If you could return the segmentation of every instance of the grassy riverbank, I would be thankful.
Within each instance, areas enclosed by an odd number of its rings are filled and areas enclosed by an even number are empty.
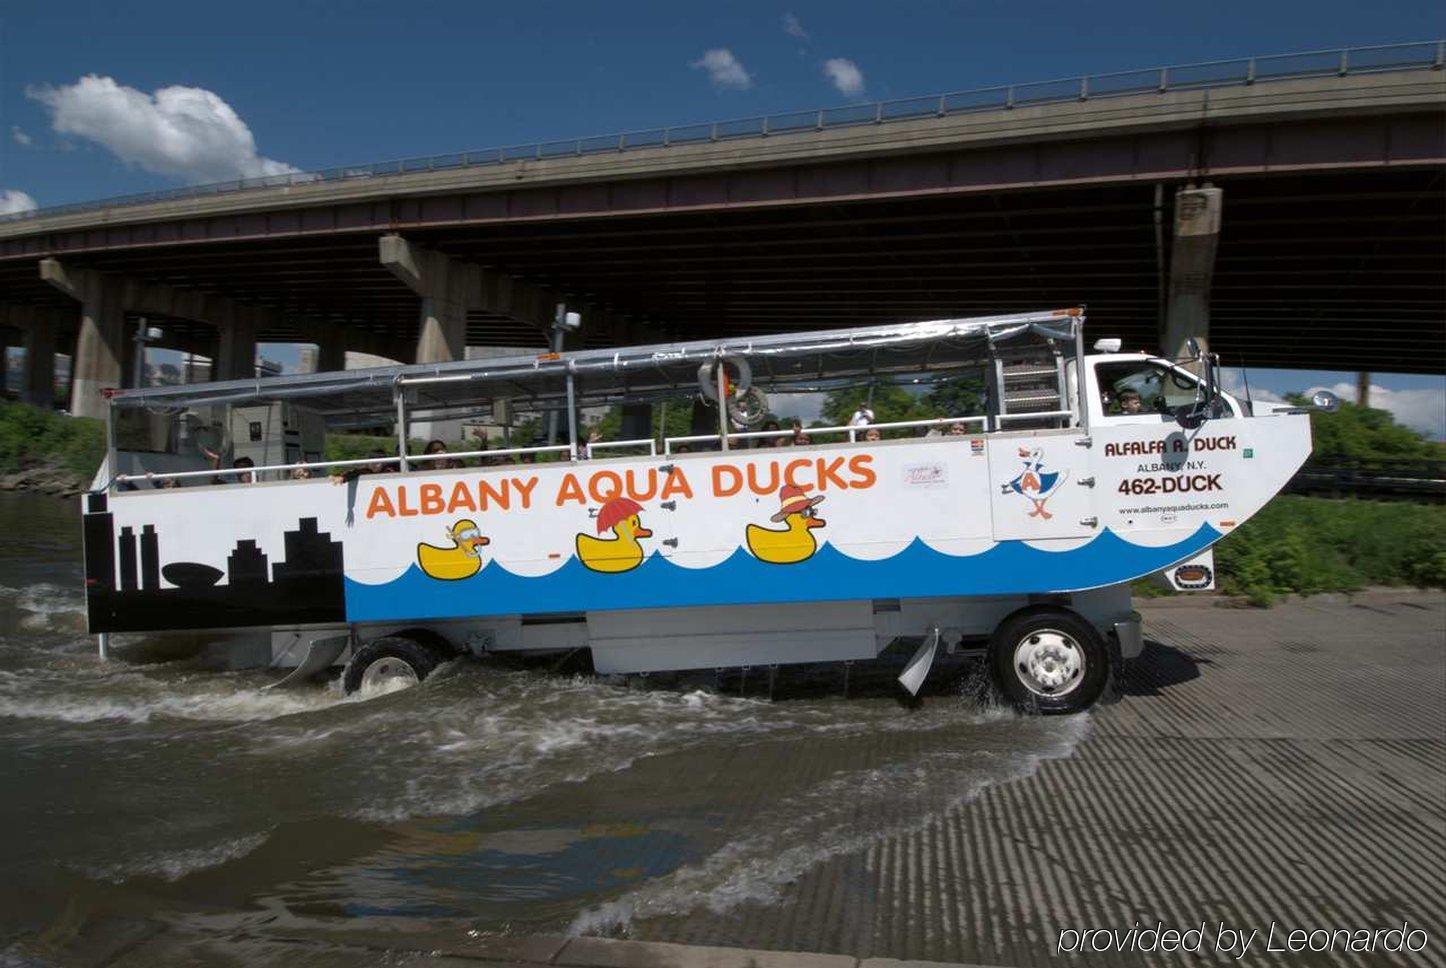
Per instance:
[[[1356,590],[1373,584],[1446,588],[1446,507],[1402,502],[1379,502],[1282,495],[1215,548],[1221,590],[1266,605],[1282,594]],[[101,421],[66,416],[14,403],[0,404],[0,488],[73,495],[87,487],[104,454],[104,430]],[[1420,445],[1410,432],[1387,423],[1367,434],[1361,414],[1345,414],[1344,425],[1317,434],[1317,441],[1332,449],[1358,449],[1380,443],[1382,433],[1390,436],[1391,452]],[[377,447],[388,448],[389,439],[356,435],[335,435],[328,441],[327,458],[335,460],[364,457]]]
[[[78,493],[89,485],[105,454],[104,424],[101,420],[72,417],[18,403],[0,403],[0,489],[37,491],[62,494]]]

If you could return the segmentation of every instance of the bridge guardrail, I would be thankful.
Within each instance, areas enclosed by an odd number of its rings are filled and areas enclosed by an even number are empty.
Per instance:
[[[790,134],[994,110],[1149,93],[1225,87],[1301,78],[1443,68],[1446,64],[1446,39],[1422,42],[1289,53],[1073,77],[712,122],[684,124],[612,134],[508,146],[190,186],[42,208],[0,216],[0,222],[22,221],[39,217],[277,187],[511,163]]]
[[[1312,458],[1299,470],[1286,487],[1288,493],[1329,494],[1339,496],[1392,497],[1433,500],[1446,500],[1446,459],[1323,458]]]

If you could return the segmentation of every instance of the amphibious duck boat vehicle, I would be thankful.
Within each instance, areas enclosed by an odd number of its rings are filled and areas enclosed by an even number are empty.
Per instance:
[[[1141,353],[1085,352],[1082,312],[1069,310],[757,337],[483,359],[115,392],[109,399],[109,457],[84,505],[86,599],[91,633],[204,631],[230,643],[236,661],[293,669],[293,680],[345,661],[345,686],[423,679],[443,658],[463,652],[557,652],[588,648],[599,674],[866,660],[900,637],[923,641],[900,681],[916,692],[939,649],[981,648],[1004,695],[1037,712],[1072,712],[1093,703],[1120,662],[1142,651],[1140,617],[1131,608],[1130,581],[1169,569],[1195,588],[1210,583],[1209,547],[1264,506],[1310,452],[1309,420],[1299,409],[1257,414],[1221,389],[1208,355],[1180,363]],[[979,401],[964,412],[912,421],[810,427],[800,436],[759,427],[771,403],[785,413],[804,394],[890,384],[916,395],[951,384],[978,391],[934,398]],[[326,461],[324,433],[383,427],[386,455]],[[450,453],[418,453],[415,438],[457,440],[480,423],[503,435],[502,446],[453,445]],[[523,413],[556,428],[548,443],[507,437]],[[585,439],[587,423],[609,413],[621,439]],[[661,433],[668,407],[691,414],[690,434]]]

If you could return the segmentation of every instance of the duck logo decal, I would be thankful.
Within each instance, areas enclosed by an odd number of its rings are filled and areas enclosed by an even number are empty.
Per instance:
[[[417,545],[417,561],[421,570],[431,578],[442,580],[461,580],[475,575],[483,566],[480,548],[489,544],[489,539],[482,535],[476,523],[469,519],[460,519],[447,530],[447,535],[452,543],[452,547],[439,547],[422,542]]]
[[[615,497],[603,504],[596,516],[596,529],[599,536],[611,531],[611,538],[595,537],[584,532],[576,535],[576,555],[584,566],[594,571],[606,573],[623,573],[638,567],[646,555],[639,539],[652,537],[652,531],[642,526],[640,515],[644,510],[636,501],[623,497]]]
[[[749,550],[758,560],[778,564],[791,564],[801,562],[811,557],[817,549],[817,542],[813,530],[822,527],[827,523],[813,509],[825,499],[823,495],[809,497],[801,487],[786,485],[779,490],[780,510],[769,518],[772,522],[785,524],[783,529],[770,529],[753,523],[746,526],[746,539]]]
[[[1064,483],[1069,473],[1045,471],[1041,448],[1032,449],[1020,448],[1017,453],[1024,463],[1024,470],[1010,481],[1002,486],[1002,493],[1018,493],[1031,502],[1034,508],[1027,515],[1047,520],[1054,516],[1046,510],[1045,505]]]

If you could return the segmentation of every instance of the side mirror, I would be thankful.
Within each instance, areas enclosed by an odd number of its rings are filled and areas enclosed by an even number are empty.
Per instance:
[[[1315,391],[1311,396],[1310,400],[1311,406],[1315,409],[1326,412],[1334,412],[1340,407],[1340,400],[1337,395],[1328,390],[1321,389]]]
[[[1198,428],[1204,423],[1205,415],[1204,409],[1198,404],[1187,404],[1175,408],[1174,413],[1175,420],[1183,429],[1192,430]]]

